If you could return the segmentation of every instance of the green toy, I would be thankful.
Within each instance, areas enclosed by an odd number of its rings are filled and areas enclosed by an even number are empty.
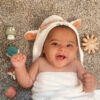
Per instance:
[[[15,40],[16,31],[14,27],[7,27],[6,31],[7,39],[10,40]]]

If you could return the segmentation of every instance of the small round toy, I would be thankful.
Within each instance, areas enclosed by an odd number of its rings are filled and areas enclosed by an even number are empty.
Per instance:
[[[14,46],[9,46],[7,49],[7,56],[10,57],[14,54],[20,53],[19,52],[19,50]]]
[[[11,87],[6,88],[4,94],[6,97],[10,98],[14,98],[16,95],[16,90],[13,86],[9,86]]]
[[[98,44],[100,43],[97,42],[97,38],[93,35],[85,35],[87,36],[83,38],[83,41],[82,46],[84,47],[83,50],[88,52],[89,54],[92,53],[94,54],[98,49]]]
[[[7,39],[10,40],[15,40],[16,31],[14,27],[7,27],[6,31]]]

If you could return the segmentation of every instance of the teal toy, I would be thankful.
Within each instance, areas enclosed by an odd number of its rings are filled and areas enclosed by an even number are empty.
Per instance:
[[[19,53],[19,50],[14,46],[9,46],[7,50],[7,56],[11,57],[14,53],[15,54]]]
[[[10,40],[15,40],[16,31],[15,28],[10,26],[11,27],[7,27],[6,31],[7,39]]]

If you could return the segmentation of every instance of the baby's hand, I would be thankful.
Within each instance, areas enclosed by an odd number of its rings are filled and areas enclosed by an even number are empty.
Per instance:
[[[95,77],[92,73],[88,72],[87,72],[83,74],[83,81],[82,79],[83,83],[83,90],[86,92],[91,92],[95,90],[97,85],[97,82]]]
[[[11,57],[11,62],[15,68],[21,67],[25,66],[26,58],[26,56],[24,54],[20,53],[16,54]]]

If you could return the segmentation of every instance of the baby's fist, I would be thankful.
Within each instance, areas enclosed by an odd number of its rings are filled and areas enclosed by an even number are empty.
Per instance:
[[[91,92],[95,90],[97,85],[97,82],[95,77],[92,73],[88,72],[87,72],[83,74],[83,81],[82,79],[83,83],[83,88],[85,92]]]
[[[24,54],[20,53],[16,54],[11,57],[11,62],[13,65],[13,66],[17,68],[20,67],[24,66],[26,61],[26,56]]]

